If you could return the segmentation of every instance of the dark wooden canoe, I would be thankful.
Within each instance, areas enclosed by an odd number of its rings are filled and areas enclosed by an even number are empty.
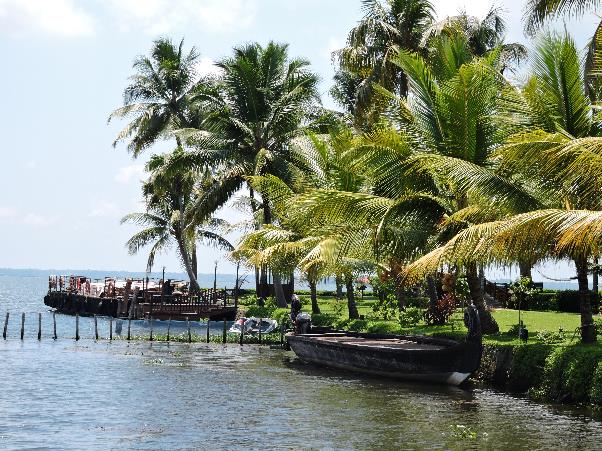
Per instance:
[[[479,367],[482,351],[480,324],[476,308],[470,306],[465,313],[465,319],[469,332],[465,341],[458,341],[446,339],[417,336],[401,336],[344,332],[293,334],[287,335],[287,341],[290,347],[301,360],[330,367],[374,375],[426,382],[459,385],[463,382]]]

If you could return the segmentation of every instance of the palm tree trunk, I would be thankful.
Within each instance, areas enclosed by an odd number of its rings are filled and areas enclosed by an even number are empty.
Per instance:
[[[349,274],[345,276],[346,290],[347,301],[348,307],[349,319],[359,319],[359,314],[356,303],[355,304],[353,281],[353,277]]]
[[[312,314],[319,314],[321,313],[317,300],[317,284],[314,278],[310,278],[309,282],[310,288],[310,292],[312,307]]]
[[[313,269],[310,269],[307,274],[307,277],[310,288],[310,295],[312,306],[312,314],[320,314],[321,312],[317,300],[317,271]]]
[[[581,326],[581,339],[582,343],[592,343],[596,341],[596,330],[593,323],[590,295],[587,276],[588,270],[587,258],[576,258],[574,260],[576,268],[579,291],[580,304]]]
[[[466,276],[472,301],[477,308],[480,319],[482,331],[485,334],[499,333],[499,327],[492,315],[490,311],[487,310],[476,263],[469,263],[466,268]]]
[[[273,278],[273,282],[275,295],[278,307],[287,308],[288,306],[282,285],[281,280],[281,275],[274,271]],[[271,224],[272,220],[271,210],[267,199],[264,199],[263,205],[264,219],[264,224]]]
[[[405,310],[405,302],[406,298],[405,293],[401,284],[396,281],[395,286],[395,295],[397,300],[399,312]]]
[[[393,278],[394,284],[394,289],[395,295],[397,302],[399,311],[405,310],[405,292],[404,292],[399,273],[397,270],[398,265],[391,264],[391,274]]]
[[[531,262],[527,261],[519,261],[519,268],[520,278],[523,278],[527,277],[532,280],[532,266]]]
[[[429,299],[429,308],[431,311],[435,311],[437,307],[438,300],[439,298],[435,281],[433,276],[426,276],[427,284],[427,288]]]
[[[257,266],[255,266],[255,275],[256,295],[260,297],[260,287],[262,282],[261,277],[261,269]],[[249,194],[251,210],[253,218],[255,213],[257,210],[257,204],[256,202],[253,188],[249,184]],[[257,230],[259,229],[259,224],[254,220],[254,229]]]
[[[191,259],[192,270],[195,276],[195,278],[198,282],[198,264],[197,255],[196,242],[193,246],[192,250]]]
[[[191,262],[190,257],[186,248],[184,241],[181,236],[177,235],[176,240],[178,245],[178,249],[180,253],[184,266],[190,280],[190,291],[195,292],[199,291],[199,286],[197,280],[196,275],[193,270]]]
[[[282,285],[281,280],[281,276],[277,273],[273,273],[273,280],[275,295],[278,308],[287,308],[288,306]]]
[[[336,274],[335,278],[336,290],[336,298],[338,299],[342,299],[343,297],[343,281],[341,276]]]

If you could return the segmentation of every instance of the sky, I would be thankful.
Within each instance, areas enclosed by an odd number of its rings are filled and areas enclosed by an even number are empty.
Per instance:
[[[137,228],[131,225],[120,225],[120,218],[127,213],[142,210],[140,187],[144,164],[150,154],[168,151],[173,146],[168,142],[161,142],[136,160],[128,154],[124,144],[112,148],[112,142],[125,122],[106,122],[110,112],[123,104],[123,94],[136,56],[148,53],[154,39],[165,35],[176,41],[184,37],[186,49],[194,45],[201,54],[200,72],[210,72],[214,61],[230,55],[232,47],[247,42],[266,43],[270,40],[289,43],[289,55],[306,57],[321,78],[320,89],[324,106],[335,107],[328,94],[334,69],[330,52],[344,45],[347,33],[362,16],[361,0],[0,0],[0,50],[4,62],[0,75],[1,99],[0,118],[2,169],[0,175],[0,267],[19,268],[69,268],[141,271],[145,268],[146,252],[130,257],[124,244]],[[495,4],[503,8],[508,25],[507,41],[528,43],[522,32],[523,0],[507,0]],[[439,0],[434,2],[440,19],[464,9],[470,14],[482,17],[492,5],[486,1]],[[567,27],[581,48],[585,46],[599,19],[592,14],[578,20],[554,23],[555,28]],[[232,272],[233,266],[220,251],[202,247],[199,251],[199,272],[212,272],[215,259],[220,273]],[[178,271],[180,266],[174,250],[157,257],[155,269],[165,265],[168,271]],[[230,220],[239,220],[239,214],[226,208],[217,215]],[[567,269],[557,265],[546,269],[560,277]]]

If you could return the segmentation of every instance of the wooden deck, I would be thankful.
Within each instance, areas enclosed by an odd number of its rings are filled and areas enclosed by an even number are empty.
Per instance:
[[[226,289],[218,290],[207,289],[193,295],[178,295],[168,296],[149,292],[139,294],[138,298],[134,299],[131,293],[126,300],[123,296],[113,297],[104,297],[88,296],[68,291],[52,291],[47,294],[44,300],[45,304],[64,314],[97,315],[103,315],[115,317],[138,319],[147,319],[151,317],[156,319],[193,320],[207,319],[214,320],[234,320],[237,312],[237,297],[235,291]]]

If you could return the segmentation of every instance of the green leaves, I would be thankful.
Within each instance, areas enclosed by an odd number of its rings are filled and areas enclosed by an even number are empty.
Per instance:
[[[537,102],[534,106],[534,113],[540,115],[538,122],[546,125],[553,123],[556,128],[545,130],[549,132],[559,131],[575,137],[583,137],[589,134],[591,126],[591,111],[590,102],[586,94],[583,76],[583,68],[573,40],[567,35],[544,34],[539,38],[536,50],[533,54],[533,80],[527,100],[533,99]]]

